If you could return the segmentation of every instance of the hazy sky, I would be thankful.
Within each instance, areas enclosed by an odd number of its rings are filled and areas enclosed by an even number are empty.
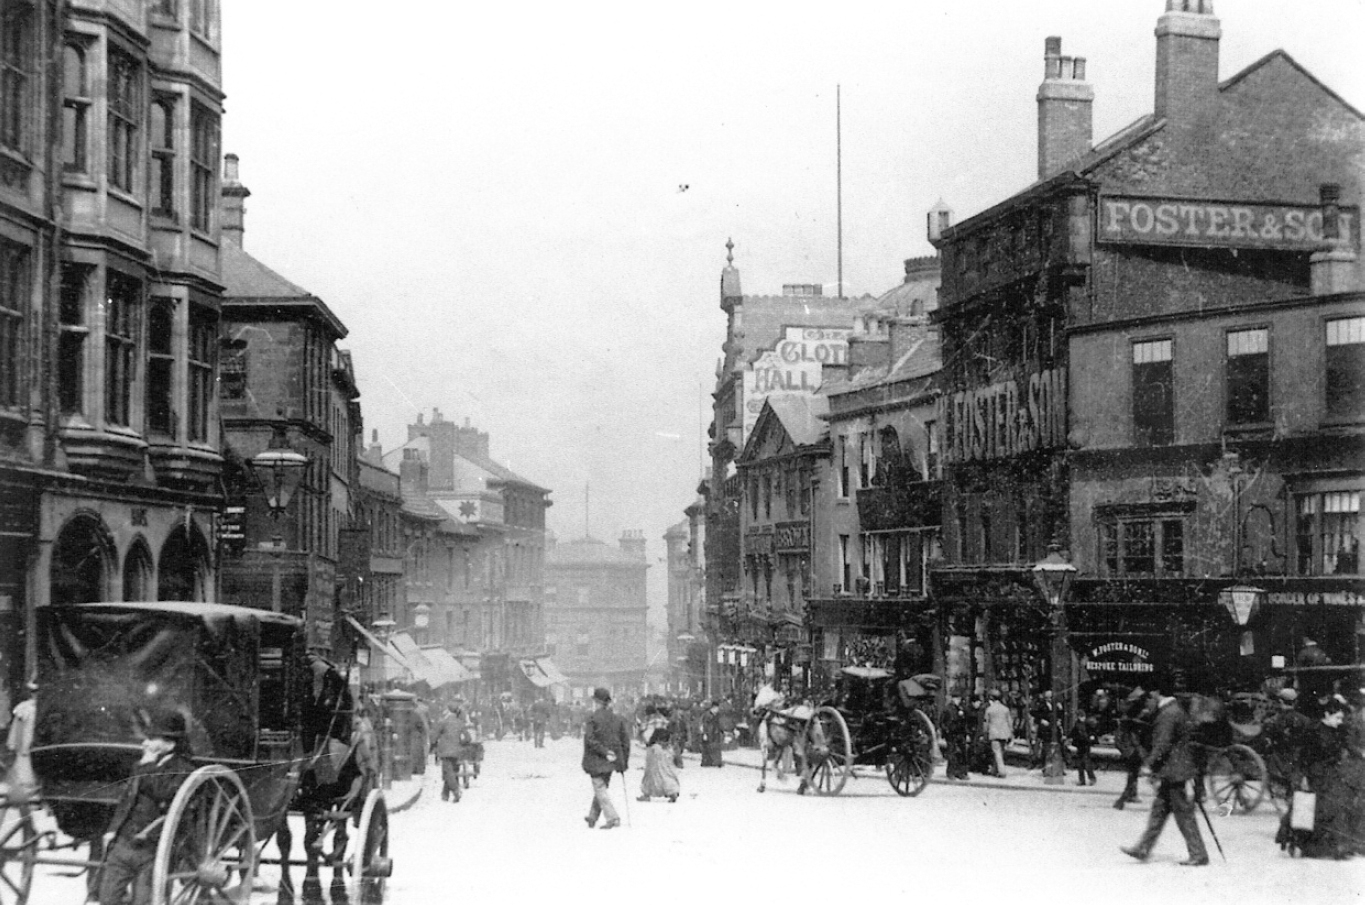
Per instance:
[[[493,457],[554,492],[549,524],[565,539],[585,532],[584,484],[590,482],[592,535],[614,541],[625,528],[644,529],[654,563],[651,591],[662,595],[662,534],[693,498],[702,456],[699,407],[711,391],[725,326],[717,291],[729,236],[746,293],[778,293],[784,282],[836,283],[835,85],[842,85],[844,275],[849,294],[880,294],[899,281],[904,257],[932,253],[924,237],[924,211],[942,197],[961,220],[1027,186],[1036,174],[1036,101],[1046,35],[1061,35],[1064,54],[1087,57],[1097,141],[1152,109],[1155,25],[1165,0],[660,4],[410,2],[379,8],[332,0],[232,0],[224,5],[225,150],[241,155],[241,179],[249,187],[246,250],[323,299],[348,326],[366,424],[388,448],[405,439],[405,425],[433,408],[490,432]],[[1281,47],[1357,109],[1365,109],[1365,0],[1219,0],[1222,79]]]

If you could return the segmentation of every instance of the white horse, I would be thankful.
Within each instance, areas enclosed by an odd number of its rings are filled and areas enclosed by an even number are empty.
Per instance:
[[[756,723],[761,755],[761,777],[757,792],[766,791],[766,774],[769,761],[773,762],[778,780],[785,780],[794,760],[797,764],[804,762],[806,725],[814,715],[816,709],[804,702],[788,708],[785,696],[771,684],[765,684],[756,692],[751,711]],[[806,778],[803,774],[798,793],[803,794],[806,788]]]

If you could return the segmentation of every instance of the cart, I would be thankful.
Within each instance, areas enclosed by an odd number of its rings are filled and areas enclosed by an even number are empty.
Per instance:
[[[141,730],[149,713],[170,710],[184,715],[196,767],[179,788],[163,821],[152,869],[151,902],[247,902],[259,865],[309,863],[262,857],[268,840],[288,836],[287,820],[299,797],[301,782],[318,786],[319,757],[330,757],[324,740],[311,752],[303,744],[310,725],[334,723],[341,714],[318,714],[312,693],[314,670],[304,649],[304,627],[299,619],[268,611],[196,602],[100,603],[42,608],[37,625],[37,706],[32,760],[40,791],[27,800],[0,799],[0,905],[27,903],[39,864],[83,872],[101,865],[100,839],[140,755]],[[348,821],[358,830],[344,852],[333,851],[333,864],[362,901],[381,902],[392,865],[388,855],[388,814],[381,791],[359,785],[320,815],[342,841]]]
[[[936,730],[925,710],[929,707],[937,677],[925,675],[897,681],[891,672],[880,668],[849,666],[842,670],[832,698],[818,706],[803,704],[790,708],[768,688],[755,698],[754,716],[763,729],[764,745],[779,759],[787,748],[792,749],[800,766],[801,781],[797,793],[839,795],[858,765],[878,767],[899,796],[912,797],[921,793],[931,780],[937,743]],[[759,791],[765,791],[767,760],[765,755]]]

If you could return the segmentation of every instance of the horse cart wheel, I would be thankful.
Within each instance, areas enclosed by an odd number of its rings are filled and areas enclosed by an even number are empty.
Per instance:
[[[914,709],[902,731],[902,737],[894,744],[885,766],[888,782],[899,795],[909,797],[918,796],[929,783],[933,768],[933,754],[937,746],[936,734],[932,723],[923,712]]]
[[[352,882],[357,888],[362,905],[377,905],[383,901],[387,879],[392,873],[392,862],[389,856],[389,831],[387,806],[380,790],[371,790],[366,798],[359,822],[359,836],[354,842],[354,850],[351,857]]]
[[[222,765],[212,764],[196,769],[180,787],[167,813],[153,865],[151,905],[174,905],[181,902],[246,904],[251,892],[256,866],[255,832],[250,801],[239,776]]]
[[[1235,744],[1210,753],[1207,769],[1207,785],[1209,794],[1216,804],[1247,812],[1254,810],[1265,795],[1267,783],[1267,771],[1264,761],[1258,753],[1246,745]]]
[[[844,718],[836,708],[825,706],[818,709],[812,716],[806,726],[802,770],[803,787],[819,795],[835,795],[841,792],[853,770],[853,758],[850,733]]]
[[[23,905],[27,902],[33,876],[35,860],[38,854],[39,837],[34,824],[31,808],[24,803],[0,807],[0,905]]]

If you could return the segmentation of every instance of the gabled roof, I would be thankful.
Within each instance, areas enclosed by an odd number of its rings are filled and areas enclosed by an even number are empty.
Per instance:
[[[490,458],[471,453],[455,453],[456,457],[464,459],[477,467],[489,472],[498,482],[510,484],[517,484],[535,491],[547,494],[551,491],[519,475]]]
[[[766,397],[763,406],[743,449],[737,457],[737,462],[746,462],[758,458],[758,449],[764,438],[770,434],[770,425],[776,423],[796,447],[811,446],[826,438],[828,434],[828,425],[823,416],[828,413],[828,400],[821,394],[779,394]]]
[[[230,319],[234,314],[233,309],[258,309],[275,314],[284,309],[302,307],[310,309],[329,326],[337,338],[344,338],[348,333],[347,328],[322,300],[277,273],[234,244],[222,243],[220,259],[221,273],[224,288],[224,307]]]

